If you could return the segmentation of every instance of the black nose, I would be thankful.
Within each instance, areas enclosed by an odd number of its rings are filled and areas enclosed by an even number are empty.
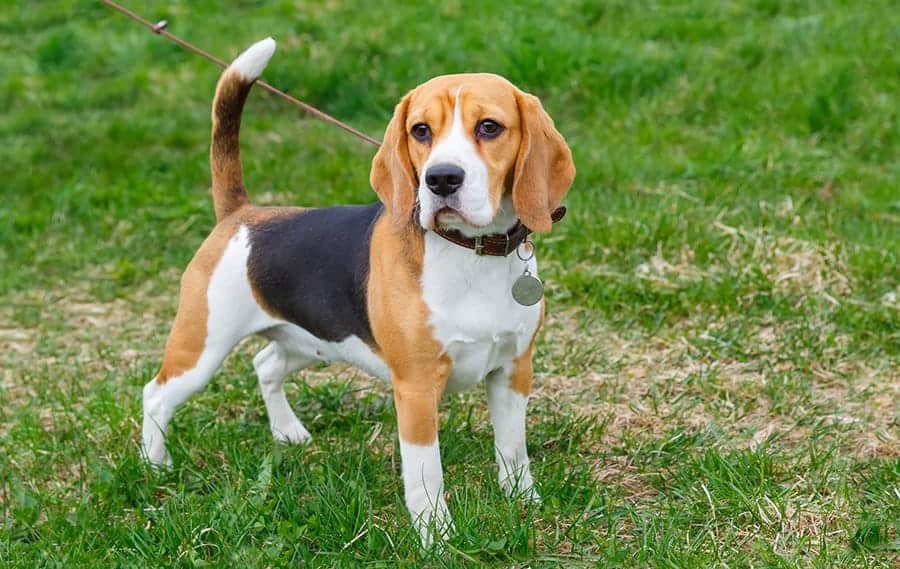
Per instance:
[[[463,169],[454,165],[443,164],[430,167],[427,171],[425,178],[426,184],[433,193],[439,196],[445,197],[454,193],[461,187],[465,177],[465,173]]]

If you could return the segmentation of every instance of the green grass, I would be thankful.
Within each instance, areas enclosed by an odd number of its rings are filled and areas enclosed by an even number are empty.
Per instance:
[[[379,137],[397,100],[411,87],[441,72],[496,71],[541,98],[572,147],[579,170],[566,219],[538,243],[551,308],[536,358],[537,384],[529,418],[529,448],[544,505],[529,509],[507,501],[497,487],[484,396],[477,391],[444,401],[441,436],[448,496],[457,531],[443,552],[419,552],[403,507],[393,407],[387,390],[346,368],[306,371],[289,388],[289,398],[315,438],[307,449],[273,444],[250,364],[255,341],[240,348],[206,391],[177,414],[170,439],[175,469],[155,474],[139,461],[137,442],[141,386],[154,374],[176,301],[178,275],[213,224],[207,165],[209,107],[218,69],[93,2],[12,2],[0,11],[0,566],[316,566],[894,567],[900,554],[900,58],[900,13],[893,2],[711,2],[440,2],[382,6],[353,2],[166,2],[130,2],[132,8],[226,59],[267,34],[280,42],[265,79]],[[255,203],[323,205],[372,201],[367,175],[373,148],[257,90],[248,104],[242,136],[247,183]]]

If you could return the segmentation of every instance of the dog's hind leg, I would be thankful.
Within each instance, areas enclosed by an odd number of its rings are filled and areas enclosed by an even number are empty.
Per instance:
[[[224,359],[242,338],[272,325],[274,321],[264,313],[254,298],[246,272],[249,243],[245,228],[221,223],[201,247],[183,275],[178,311],[167,341],[162,366],[157,376],[143,388],[143,404],[142,451],[145,457],[153,464],[168,464],[170,459],[165,447],[165,433],[175,410],[191,396],[206,386]]]
[[[287,400],[284,388],[286,378],[289,373],[305,368],[313,362],[314,358],[286,350],[282,344],[277,341],[272,341],[255,356],[253,363],[259,379],[259,384],[269,418],[270,428],[275,439],[281,442],[294,443],[303,443],[311,440],[311,435],[294,413]]]
[[[143,393],[142,451],[147,460],[156,465],[170,465],[171,460],[165,446],[165,434],[176,409],[193,395],[205,387],[234,345],[233,343],[213,345],[204,349],[197,359],[196,366],[161,382],[163,372],[144,386]]]

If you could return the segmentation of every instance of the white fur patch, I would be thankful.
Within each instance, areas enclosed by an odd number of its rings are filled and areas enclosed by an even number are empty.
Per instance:
[[[248,227],[242,225],[230,241],[211,276],[207,293],[209,314],[207,345],[215,338],[221,337],[232,346],[243,338],[273,325],[276,321],[263,311],[255,299],[247,273],[247,265],[251,247]]]
[[[240,74],[241,77],[248,81],[255,81],[262,73],[276,49],[276,43],[273,38],[269,37],[252,45],[237,57],[233,62],[230,67]]]
[[[388,381],[390,377],[390,370],[384,361],[363,341],[355,335],[351,335],[339,342],[329,342],[318,338],[308,331],[292,323],[279,321],[278,325],[265,332],[266,337],[276,341],[286,349],[291,356],[302,358],[308,358],[313,361],[336,362],[344,362],[349,363],[376,377]]]
[[[425,249],[422,279],[423,297],[429,310],[435,337],[441,343],[452,361],[452,371],[446,388],[448,392],[460,391],[480,382],[492,371],[511,364],[512,360],[526,350],[538,326],[541,310],[540,303],[527,307],[517,304],[511,294],[512,285],[523,272],[526,264],[514,253],[506,257],[478,256],[471,250],[458,246],[428,231],[425,235]],[[533,258],[526,263],[532,274],[537,275],[537,262]]]
[[[423,546],[428,547],[432,541],[432,529],[440,536],[444,536],[451,527],[451,518],[443,494],[443,479],[439,447],[437,439],[432,445],[418,445],[405,442],[400,438],[401,463],[405,494],[405,500],[414,525],[419,532]]]

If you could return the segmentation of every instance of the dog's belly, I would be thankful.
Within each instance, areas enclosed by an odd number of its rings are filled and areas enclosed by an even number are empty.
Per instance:
[[[326,362],[344,362],[349,363],[374,376],[387,381],[390,377],[390,370],[386,364],[368,345],[355,335],[348,336],[342,340],[334,342],[321,339],[315,336],[308,331],[294,324],[285,322],[267,331],[266,336],[277,341],[287,350],[299,358],[315,360]]]
[[[341,362],[348,363],[373,376],[390,382],[390,370],[386,363],[364,342],[355,336],[349,336],[340,342],[330,342],[316,337],[302,328],[290,323],[282,323],[264,332],[266,337],[277,341],[295,357],[328,363]],[[497,334],[493,339],[456,339],[445,344],[445,349],[452,362],[452,369],[445,392],[452,393],[463,391],[482,381],[491,371],[509,366],[520,351],[521,336],[510,332]]]

